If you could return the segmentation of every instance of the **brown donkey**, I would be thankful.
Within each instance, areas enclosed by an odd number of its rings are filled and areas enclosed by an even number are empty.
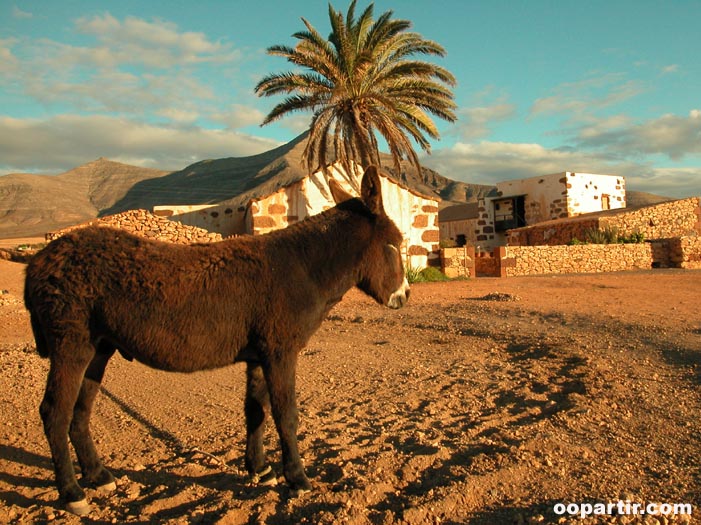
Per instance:
[[[25,298],[39,354],[50,358],[50,368],[40,412],[51,452],[59,494],[69,511],[81,515],[91,512],[84,491],[77,483],[68,445],[69,436],[78,458],[84,483],[112,491],[116,482],[99,458],[89,430],[90,412],[107,364],[115,352],[161,370],[185,372],[216,368],[244,361],[247,365],[247,388],[244,408],[247,428],[245,464],[251,477],[272,484],[275,478],[265,460],[263,436],[266,413],[271,412],[280,439],[284,477],[295,493],[312,489],[300,459],[296,437],[298,422],[295,393],[297,355],[333,307],[355,285],[383,305],[400,309],[410,294],[400,255],[401,233],[384,211],[377,168],[370,166],[363,176],[360,198],[352,198],[332,180],[331,189],[337,206],[284,229],[260,236],[244,236],[212,244],[181,246],[144,239],[113,229],[91,227],[72,232],[51,243],[31,260],[26,273]]]

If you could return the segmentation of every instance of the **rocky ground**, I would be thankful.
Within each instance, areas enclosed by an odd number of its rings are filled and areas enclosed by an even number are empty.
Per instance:
[[[117,491],[108,496],[88,491],[95,511],[83,519],[65,513],[57,500],[48,450],[37,413],[48,363],[36,355],[21,297],[23,265],[0,260],[0,376],[0,523],[153,523],[414,525],[427,524],[636,523],[640,524],[701,523],[701,319],[698,312],[701,272],[664,270],[615,274],[475,280],[415,285],[408,306],[396,312],[382,308],[354,290],[336,307],[300,357],[297,388],[300,411],[300,447],[315,491],[293,499],[283,482],[271,488],[250,486],[243,470],[244,430],[242,414],[244,366],[187,375],[162,373],[115,357],[110,364],[91,424],[99,449],[118,479]],[[610,515],[581,518],[556,512],[559,504],[615,504],[625,505],[656,503],[687,503],[693,506],[693,516]],[[269,428],[269,451],[279,473],[279,449]]]

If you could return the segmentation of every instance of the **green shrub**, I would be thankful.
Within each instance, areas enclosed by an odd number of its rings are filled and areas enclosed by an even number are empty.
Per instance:
[[[441,239],[439,242],[439,248],[453,248],[458,247],[458,242],[452,239]]]
[[[621,235],[617,227],[610,227],[606,226],[603,230],[599,229],[589,229],[584,232],[586,241],[595,244],[617,244],[628,243],[635,244],[644,242],[644,234],[636,231],[628,236]]]
[[[414,268],[410,267],[406,269],[406,278],[409,283],[426,282],[436,282],[446,281],[451,280],[436,267]]]
[[[420,282],[421,270],[420,268],[407,267],[405,270],[405,275],[408,282],[411,283]]]
[[[599,229],[589,229],[585,231],[585,239],[589,242],[595,244],[615,244],[621,242],[618,228],[614,227],[610,227],[606,226],[603,230]]]

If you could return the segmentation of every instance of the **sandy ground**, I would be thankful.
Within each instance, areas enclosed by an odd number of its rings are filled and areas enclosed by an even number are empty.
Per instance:
[[[595,275],[477,280],[415,285],[408,305],[400,311],[385,310],[354,289],[332,312],[300,357],[297,388],[300,411],[300,448],[315,491],[292,499],[284,483],[272,488],[250,486],[244,472],[243,365],[187,375],[158,372],[116,357],[110,362],[91,424],[103,458],[118,478],[118,490],[109,496],[88,491],[95,510],[83,520],[64,512],[57,500],[49,454],[37,412],[48,363],[36,355],[21,297],[23,265],[0,260],[0,322],[0,523],[154,523],[415,525],[422,524],[640,523],[701,523],[701,318],[698,313],[701,272],[668,270]],[[617,504],[621,504],[682,503],[693,505],[693,516],[592,516],[583,520],[556,512],[556,504]],[[278,473],[280,456],[274,433],[269,429],[268,449]]]

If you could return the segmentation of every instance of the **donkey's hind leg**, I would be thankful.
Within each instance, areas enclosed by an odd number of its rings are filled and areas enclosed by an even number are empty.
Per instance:
[[[268,486],[275,485],[277,480],[270,466],[266,464],[263,441],[265,428],[266,411],[269,411],[269,397],[267,384],[260,365],[253,363],[247,363],[247,379],[245,405],[245,411],[247,434],[245,461],[246,468],[255,483]]]
[[[94,354],[94,350],[87,340],[75,333],[56,341],[51,352],[51,361],[45,394],[40,407],[40,413],[51,452],[59,495],[66,503],[68,511],[81,515],[89,513],[90,508],[85,498],[85,493],[77,483],[68,444],[68,433],[85,371]]]
[[[73,412],[73,419],[70,426],[69,435],[75,450],[84,480],[100,490],[111,491],[116,488],[114,477],[103,465],[96,450],[90,433],[89,422],[95,398],[104,374],[105,368],[110,358],[114,354],[114,349],[107,347],[100,347],[87,368]]]

